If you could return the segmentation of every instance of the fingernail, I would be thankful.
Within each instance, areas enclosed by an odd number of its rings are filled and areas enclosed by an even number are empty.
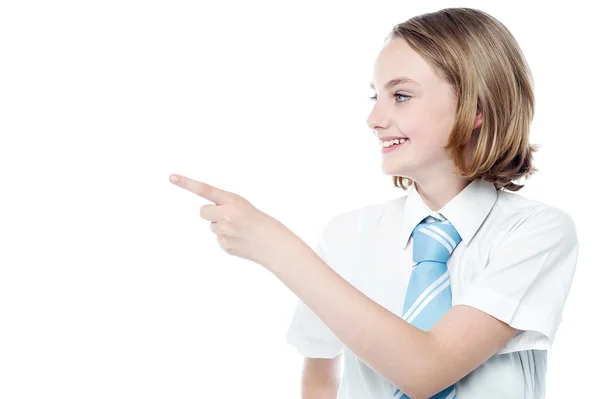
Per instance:
[[[171,175],[170,180],[175,183],[179,182],[179,180],[176,176],[172,176]]]

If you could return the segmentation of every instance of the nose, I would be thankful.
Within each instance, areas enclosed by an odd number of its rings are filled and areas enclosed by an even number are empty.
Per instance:
[[[367,124],[369,128],[375,132],[378,129],[384,130],[389,128],[391,122],[390,113],[385,110],[384,104],[378,104],[376,100],[374,107],[367,118]]]

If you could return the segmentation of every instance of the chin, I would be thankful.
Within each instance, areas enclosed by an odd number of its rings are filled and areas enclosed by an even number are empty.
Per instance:
[[[384,174],[386,175],[407,176],[407,174],[411,174],[411,171],[415,168],[406,164],[403,159],[395,160],[389,159],[382,162],[381,168]]]

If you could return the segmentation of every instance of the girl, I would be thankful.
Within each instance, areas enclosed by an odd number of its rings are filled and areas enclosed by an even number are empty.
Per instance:
[[[484,12],[466,8],[453,8],[418,16],[394,26],[376,60],[372,85],[375,103],[367,123],[382,144],[382,169],[408,194],[389,202],[344,213],[333,218],[324,230],[315,250],[332,269],[388,312],[374,309],[379,315],[365,313],[360,302],[348,306],[356,306],[356,324],[343,326],[362,340],[353,347],[334,331],[329,323],[299,299],[287,339],[305,358],[302,382],[303,398],[378,398],[539,399],[545,396],[546,351],[551,347],[575,270],[578,247],[575,227],[570,216],[560,209],[515,194],[523,185],[512,182],[533,174],[532,153],[538,149],[527,142],[534,109],[532,77],[518,44],[503,24]],[[438,295],[448,294],[452,307],[438,320],[430,320],[425,334],[397,322],[413,309],[432,295],[436,280],[431,280],[431,290],[410,293],[411,274],[422,266],[413,256],[417,225],[432,220],[448,220],[461,239],[446,262],[449,283]],[[338,379],[343,361],[343,379]],[[351,301],[340,297],[332,301]]]
[[[182,176],[171,176],[175,184],[215,203],[202,206],[200,216],[207,220],[225,252],[248,259],[266,267],[300,298],[286,338],[305,358],[302,382],[303,398],[369,399],[374,398],[542,399],[545,394],[546,352],[552,345],[574,274],[579,246],[573,219],[562,210],[514,193],[524,186],[513,182],[533,174],[532,155],[536,148],[529,144],[529,131],[534,109],[532,80],[528,66],[513,36],[500,22],[482,11],[465,8],[452,8],[417,16],[393,28],[375,62],[372,83],[375,103],[367,122],[382,145],[382,169],[408,194],[390,201],[342,213],[329,220],[314,250],[275,219],[255,208],[243,197]],[[338,378],[343,364],[343,379]]]

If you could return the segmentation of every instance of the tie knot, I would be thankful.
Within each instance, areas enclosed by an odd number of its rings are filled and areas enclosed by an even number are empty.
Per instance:
[[[428,222],[423,221],[418,224],[413,231],[412,235],[413,239],[413,261],[418,263],[425,261],[430,261],[446,263],[452,253],[462,239],[454,227],[447,219],[443,221]]]

